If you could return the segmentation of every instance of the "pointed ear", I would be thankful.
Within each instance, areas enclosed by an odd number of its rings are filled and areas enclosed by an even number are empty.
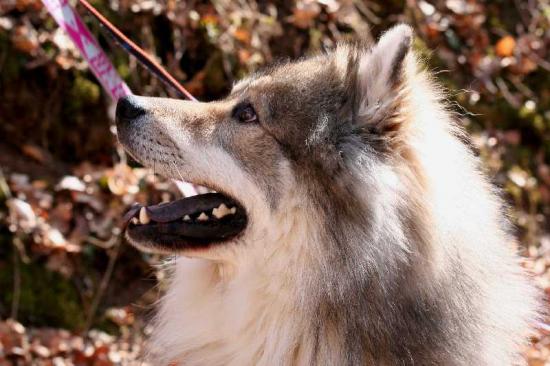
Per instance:
[[[394,27],[382,35],[377,44],[368,51],[362,53],[359,57],[357,66],[356,87],[358,107],[358,115],[365,115],[378,114],[383,111],[384,107],[388,107],[392,104],[401,87],[405,82],[405,75],[407,63],[407,56],[410,54],[413,37],[413,30],[407,25],[402,24]]]

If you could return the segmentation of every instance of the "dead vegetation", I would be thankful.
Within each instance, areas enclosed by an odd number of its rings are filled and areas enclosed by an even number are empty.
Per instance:
[[[120,242],[121,215],[133,202],[156,203],[181,194],[173,184],[127,162],[115,142],[109,120],[112,107],[70,41],[56,26],[38,0],[4,0],[0,2],[0,134],[0,302],[0,365],[117,365],[137,363],[147,329],[144,325],[152,303],[157,299],[165,274],[159,257],[141,254]],[[505,189],[525,260],[538,285],[550,295],[550,236],[548,222],[550,211],[550,3],[546,0],[515,1],[447,0],[432,1],[416,0],[369,1],[343,0],[253,1],[97,0],[92,3],[136,42],[155,55],[199,100],[212,100],[224,94],[235,80],[271,61],[321,51],[347,39],[374,39],[391,24],[404,21],[413,25],[418,35],[414,46],[450,91],[450,101],[468,130],[494,181]],[[167,89],[112,44],[88,15],[78,8],[132,90],[143,95],[171,96]],[[550,326],[543,322],[532,347],[524,351],[528,365],[550,365]]]

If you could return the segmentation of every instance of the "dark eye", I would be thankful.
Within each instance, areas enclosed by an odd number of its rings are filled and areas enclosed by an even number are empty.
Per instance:
[[[246,105],[236,109],[235,114],[234,114],[236,119],[243,123],[253,123],[257,122],[258,118],[258,117],[254,109],[251,105]]]

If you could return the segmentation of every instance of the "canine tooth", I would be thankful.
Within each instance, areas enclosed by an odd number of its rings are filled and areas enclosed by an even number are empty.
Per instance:
[[[131,219],[131,223],[135,225],[139,224],[139,222],[138,218],[134,217]]]
[[[232,207],[230,210],[231,215],[232,214],[235,214],[236,212],[236,207]]]
[[[203,212],[198,216],[197,220],[200,221],[206,221],[208,220],[208,216]]]
[[[148,215],[145,207],[143,207],[140,209],[139,216],[139,222],[142,224],[148,224],[150,221],[150,219]]]
[[[191,219],[189,215],[185,215],[183,218],[183,221],[190,221]]]

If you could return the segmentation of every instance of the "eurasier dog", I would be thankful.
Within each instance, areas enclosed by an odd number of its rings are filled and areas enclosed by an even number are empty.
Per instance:
[[[119,139],[133,158],[167,177],[202,185],[216,191],[159,205],[133,208],[128,215],[127,240],[140,249],[178,255],[168,292],[162,300],[151,341],[154,364],[215,365],[509,365],[515,363],[536,314],[536,294],[519,264],[502,204],[465,141],[464,133],[453,121],[442,100],[440,89],[419,66],[411,50],[412,30],[400,24],[384,34],[374,47],[342,44],[325,54],[275,66],[237,83],[226,99],[208,103],[130,96],[119,101],[117,109]]]

